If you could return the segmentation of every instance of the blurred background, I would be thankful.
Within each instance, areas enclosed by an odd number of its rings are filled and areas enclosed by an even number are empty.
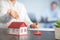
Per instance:
[[[18,0],[19,2],[24,4],[27,10],[28,15],[30,18],[32,22],[37,22],[35,21],[40,22],[41,22],[41,18],[43,12],[44,14],[44,11],[50,8],[51,2],[55,1],[56,3],[57,1],[59,8],[60,6],[60,0]],[[51,26],[51,22],[50,24],[46,23],[40,23],[40,27],[43,28],[51,28],[49,27],[53,28],[55,28]]]
[[[50,3],[53,1],[55,1],[59,4],[60,2],[60,0],[17,0],[20,2],[24,4],[27,10],[29,16],[32,21],[35,22],[37,20],[39,22],[40,22],[42,13],[44,12],[42,11],[46,11],[45,10],[50,8]],[[60,5],[59,5],[59,6],[60,6]]]

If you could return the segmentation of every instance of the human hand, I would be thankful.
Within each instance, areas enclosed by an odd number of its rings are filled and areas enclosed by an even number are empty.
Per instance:
[[[30,25],[30,28],[39,28],[39,24],[38,23],[34,23]]]
[[[8,12],[13,18],[18,19],[19,17],[18,13],[16,11],[9,9]]]

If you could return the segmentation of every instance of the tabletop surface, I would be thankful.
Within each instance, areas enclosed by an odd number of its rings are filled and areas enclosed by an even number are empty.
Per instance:
[[[0,29],[0,40],[55,40],[55,32],[53,31],[39,31],[42,32],[42,35],[37,36],[32,33],[37,32],[37,30],[32,30],[28,31],[28,34],[30,35],[24,36],[17,36],[7,35],[7,31],[6,33],[7,29]]]

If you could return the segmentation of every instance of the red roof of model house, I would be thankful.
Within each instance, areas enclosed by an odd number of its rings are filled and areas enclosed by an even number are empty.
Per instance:
[[[12,22],[9,26],[8,28],[18,28],[19,29],[21,27],[27,27],[27,25],[23,22]]]

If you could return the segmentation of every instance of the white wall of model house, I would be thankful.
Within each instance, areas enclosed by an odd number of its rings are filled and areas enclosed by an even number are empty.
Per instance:
[[[7,34],[19,35],[23,35],[27,34],[27,27],[20,27],[19,29],[13,28],[9,28],[9,33]]]
[[[27,34],[27,27],[21,27],[20,30],[20,34]]]
[[[21,29],[9,28],[8,33],[11,34],[19,34],[19,30]]]

